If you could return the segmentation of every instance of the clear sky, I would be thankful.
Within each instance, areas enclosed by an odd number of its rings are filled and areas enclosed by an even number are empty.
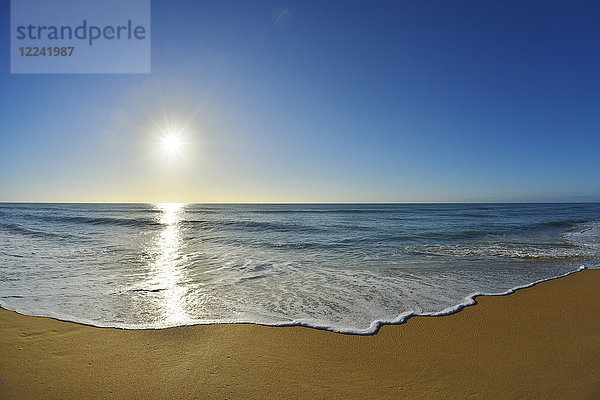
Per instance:
[[[152,73],[148,75],[11,75],[9,63],[9,2],[0,0],[0,201],[230,202],[577,201],[600,201],[600,1],[587,1],[242,1],[156,1],[152,2]],[[164,131],[179,132],[183,142],[180,154],[166,152],[160,141]]]

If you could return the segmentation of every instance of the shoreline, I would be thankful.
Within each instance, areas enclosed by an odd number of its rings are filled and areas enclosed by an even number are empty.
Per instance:
[[[508,294],[476,296],[476,307],[466,306],[454,313],[436,317],[416,315],[399,324],[385,324],[373,335],[342,334],[302,326],[280,327],[241,323],[185,326],[161,329],[135,330],[95,327],[43,317],[30,317],[0,308],[0,398],[70,397],[95,398],[145,398],[149,392],[160,398],[266,398],[403,398],[511,398],[530,397],[586,399],[600,396],[600,375],[597,365],[600,347],[600,270],[586,269],[578,272],[536,283]]]
[[[122,326],[100,325],[67,317],[48,315],[38,315],[34,313],[28,313],[10,309],[0,304],[0,310],[14,312],[22,316],[29,316],[43,318],[47,318],[61,322],[73,323],[84,326],[96,328],[115,329],[130,331],[158,330],[182,327],[188,327],[208,325],[235,325],[239,324],[243,325],[247,324],[268,327],[304,327],[312,329],[322,330],[334,333],[346,335],[371,336],[376,335],[382,327],[388,325],[392,326],[405,324],[410,319],[416,317],[440,317],[452,315],[466,308],[477,304],[476,298],[484,296],[485,297],[506,296],[514,293],[520,290],[533,287],[541,283],[569,276],[578,272],[588,269],[600,269],[596,267],[592,268],[582,265],[578,269],[570,271],[560,275],[542,279],[526,284],[511,288],[503,292],[495,293],[487,293],[475,292],[465,297],[457,304],[437,312],[425,312],[421,313],[411,312],[406,312],[399,315],[395,320],[387,321],[373,321],[370,328],[364,331],[338,330],[330,327],[314,325],[300,322],[280,323],[276,323],[270,324],[247,321],[231,322],[217,322],[193,323],[182,325],[159,327],[132,327]]]

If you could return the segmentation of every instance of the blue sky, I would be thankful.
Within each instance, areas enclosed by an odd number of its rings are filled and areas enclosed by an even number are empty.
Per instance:
[[[0,74],[0,200],[7,201],[352,202],[457,201],[600,201],[600,73],[600,4],[596,2],[458,1],[320,2],[178,1],[152,2],[152,73],[148,75],[11,75],[9,61],[9,3],[0,1]],[[171,156],[160,150],[160,136],[167,126],[180,132],[185,141],[181,155]]]

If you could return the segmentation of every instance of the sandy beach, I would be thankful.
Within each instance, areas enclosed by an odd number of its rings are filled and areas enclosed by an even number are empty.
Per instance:
[[[254,325],[211,325],[135,331],[91,327],[45,318],[25,316],[0,309],[0,399],[60,398],[192,398],[206,399],[289,398],[502,398],[589,399],[600,398],[600,270],[584,270],[567,277],[551,280],[506,296],[479,296],[476,304],[448,317],[413,317],[406,324],[384,327],[374,336],[345,335],[303,327],[270,327]]]

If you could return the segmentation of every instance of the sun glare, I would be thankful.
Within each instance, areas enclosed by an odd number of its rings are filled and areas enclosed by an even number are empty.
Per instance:
[[[183,142],[180,134],[174,133],[167,133],[162,139],[162,146],[165,151],[170,155],[175,155],[180,153],[183,149]]]

